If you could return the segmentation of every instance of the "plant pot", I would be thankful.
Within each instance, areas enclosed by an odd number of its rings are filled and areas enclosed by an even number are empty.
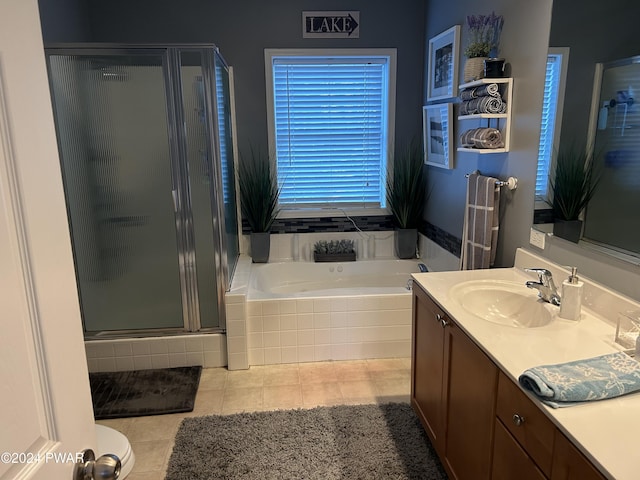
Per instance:
[[[504,77],[505,59],[497,58],[489,58],[484,60],[484,78],[500,78]]]
[[[416,257],[417,229],[396,229],[395,234],[395,248],[397,257],[401,259],[408,259]]]
[[[334,254],[324,253],[314,253],[314,258],[315,262],[341,262],[356,261],[356,252]]]
[[[578,243],[580,239],[582,230],[582,220],[567,220],[555,219],[554,224],[553,231],[554,235],[572,242]]]
[[[473,57],[466,60],[464,68],[464,75],[463,73],[465,83],[473,81],[480,79],[484,77],[484,63],[489,57]]]
[[[251,254],[253,263],[267,263],[269,258],[270,248],[270,232],[264,232],[256,233],[252,232],[250,236],[251,248]]]

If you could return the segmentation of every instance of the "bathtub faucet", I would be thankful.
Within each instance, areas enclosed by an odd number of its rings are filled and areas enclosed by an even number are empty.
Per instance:
[[[413,279],[410,278],[407,282],[406,287],[407,290],[412,291]]]
[[[422,263],[418,263],[418,267],[420,271],[420,272],[424,273],[428,272],[428,269],[426,265]]]

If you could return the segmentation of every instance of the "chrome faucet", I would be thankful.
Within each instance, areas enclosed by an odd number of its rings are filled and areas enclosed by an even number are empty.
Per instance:
[[[538,275],[538,282],[532,281],[526,281],[526,287],[536,289],[539,291],[539,297],[543,300],[559,307],[561,303],[561,299],[558,293],[552,277],[552,274],[549,270],[540,268],[531,268],[529,269],[525,269],[526,272],[535,273]]]

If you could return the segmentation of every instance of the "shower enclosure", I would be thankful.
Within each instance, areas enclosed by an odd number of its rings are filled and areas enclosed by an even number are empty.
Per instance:
[[[142,335],[202,331],[221,331],[224,327],[224,299],[238,256],[238,231],[232,144],[229,69],[214,45],[144,46],[65,45],[45,49],[48,66],[80,302],[86,336]]]

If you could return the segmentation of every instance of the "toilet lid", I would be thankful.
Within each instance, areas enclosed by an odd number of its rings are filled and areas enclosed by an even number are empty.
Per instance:
[[[106,454],[114,454],[121,460],[121,469],[120,480],[125,479],[132,469],[135,462],[135,457],[130,444],[126,436],[114,429],[103,425],[96,424],[97,448],[96,457]]]

